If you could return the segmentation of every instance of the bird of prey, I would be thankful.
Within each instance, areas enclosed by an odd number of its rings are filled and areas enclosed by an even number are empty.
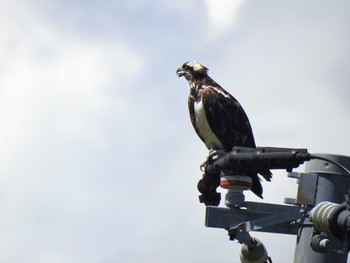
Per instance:
[[[210,151],[219,151],[230,152],[234,146],[240,146],[254,148],[256,147],[251,127],[247,116],[241,105],[234,97],[208,76],[208,68],[195,61],[187,61],[176,72],[179,77],[184,76],[189,83],[190,89],[190,93],[188,99],[188,104],[191,122],[197,134]],[[252,178],[252,191],[262,199],[262,188],[260,180],[257,174],[249,174]],[[268,171],[262,175],[269,182],[271,178],[271,172]]]

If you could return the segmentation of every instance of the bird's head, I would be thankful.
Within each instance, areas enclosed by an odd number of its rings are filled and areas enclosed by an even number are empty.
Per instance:
[[[187,61],[189,62],[185,62],[178,70],[177,68],[176,74],[180,77],[184,76],[188,81],[191,81],[202,78],[207,76],[207,72],[208,70],[206,67],[195,61]]]

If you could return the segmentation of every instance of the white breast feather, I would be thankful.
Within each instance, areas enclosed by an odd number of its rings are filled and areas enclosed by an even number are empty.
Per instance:
[[[219,140],[212,131],[207,120],[205,112],[202,101],[200,100],[195,102],[194,103],[194,110],[196,118],[195,117],[196,125],[197,129],[201,137],[203,138],[208,149],[219,149],[217,148],[223,149],[223,147]]]

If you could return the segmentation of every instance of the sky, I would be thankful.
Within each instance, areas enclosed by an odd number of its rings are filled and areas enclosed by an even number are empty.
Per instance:
[[[0,0],[0,263],[27,263],[191,262],[239,262],[239,244],[228,240],[225,230],[204,228],[205,206],[198,202],[197,182],[201,177],[199,166],[208,154],[204,144],[199,140],[191,126],[187,110],[188,83],[174,73],[187,60],[196,60],[208,67],[210,76],[240,101],[249,117],[258,146],[306,148],[313,153],[324,153],[350,156],[349,90],[350,50],[350,2],[344,0],[320,1],[185,0],[175,1],[146,0],[114,1]],[[263,182],[265,200],[260,200],[250,192],[246,192],[246,200],[282,204],[285,197],[295,197],[297,186],[294,179],[287,178],[285,171],[275,171],[272,183]],[[251,234],[262,240],[274,262],[293,262],[295,237],[255,232]]]

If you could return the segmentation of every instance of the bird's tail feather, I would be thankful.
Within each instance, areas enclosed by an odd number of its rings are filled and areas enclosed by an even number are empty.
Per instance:
[[[255,194],[262,199],[263,199],[262,193],[263,193],[262,185],[261,184],[260,180],[257,174],[254,174],[250,175],[252,179],[252,187],[251,191]]]
[[[265,170],[267,171],[264,171],[260,173],[266,181],[271,181],[272,177],[272,174],[270,170]]]

